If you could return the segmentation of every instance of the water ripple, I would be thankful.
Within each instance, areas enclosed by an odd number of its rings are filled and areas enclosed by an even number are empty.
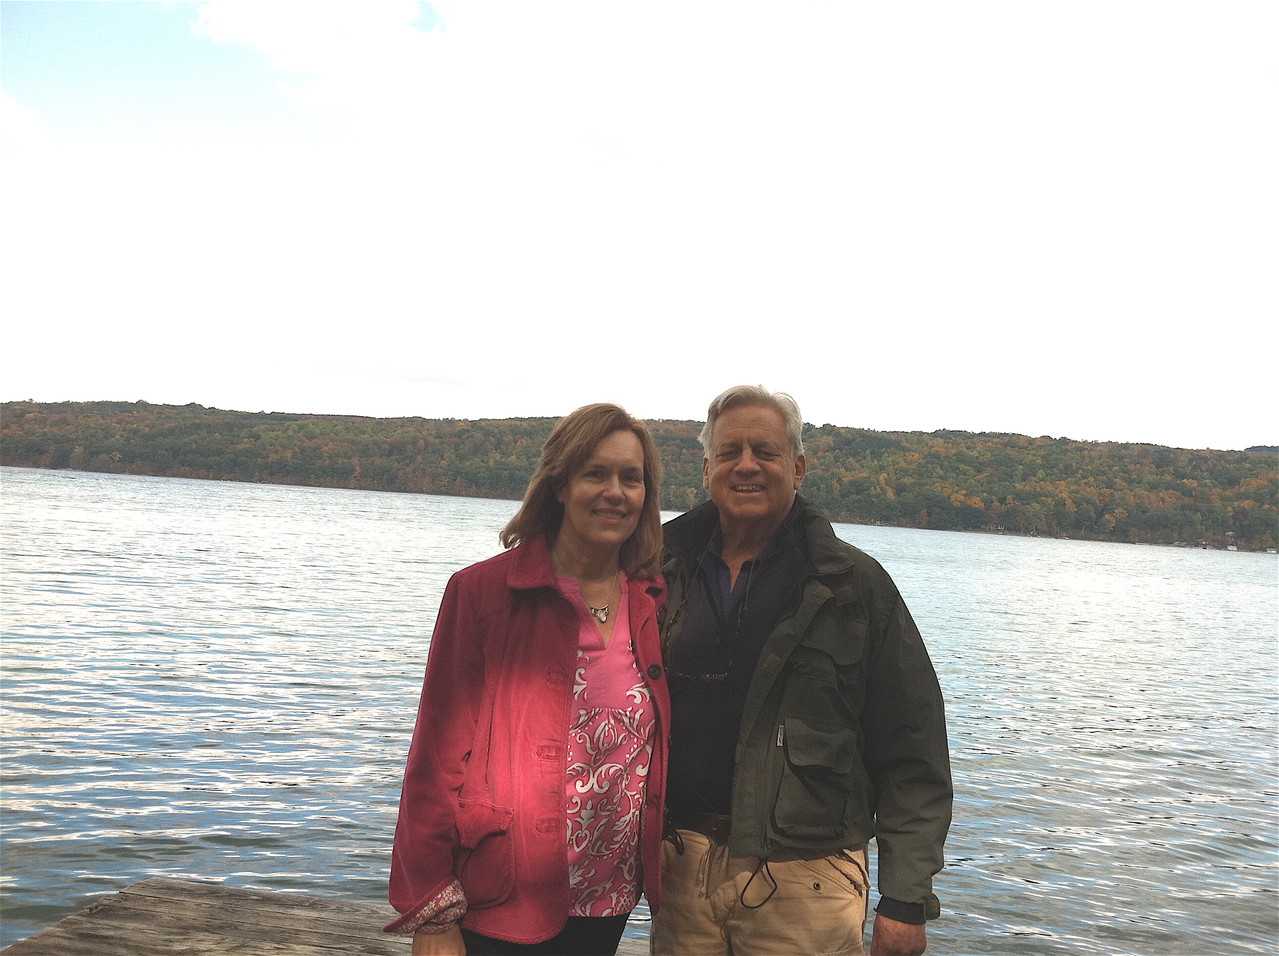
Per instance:
[[[7,945],[104,894],[147,876],[221,880],[239,886],[383,902],[402,769],[435,609],[451,571],[489,555],[515,503],[3,469],[4,566],[3,733],[4,920],[0,943]],[[930,953],[1271,953],[1279,936],[1276,893],[1279,717],[1274,629],[1278,606],[1274,556],[841,526],[837,531],[878,557],[895,577],[927,639],[947,698],[957,799],[946,869],[936,881],[946,916],[929,927]]]

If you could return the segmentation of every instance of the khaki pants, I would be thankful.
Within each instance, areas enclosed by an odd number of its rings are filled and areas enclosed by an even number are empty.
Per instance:
[[[681,854],[669,839],[663,843],[663,903],[653,922],[649,951],[655,956],[836,956],[865,953],[864,932],[867,913],[868,882],[865,850],[847,851],[822,859],[759,862],[756,858],[731,858],[726,848],[698,832],[678,830],[685,851]]]

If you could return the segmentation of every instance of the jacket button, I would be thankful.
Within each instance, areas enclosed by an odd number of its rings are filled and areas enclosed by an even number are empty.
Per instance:
[[[656,680],[662,678],[662,669],[660,665],[656,664],[651,664],[648,669],[648,676],[652,679]]]

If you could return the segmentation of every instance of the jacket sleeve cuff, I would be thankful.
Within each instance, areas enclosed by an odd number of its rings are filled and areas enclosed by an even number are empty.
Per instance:
[[[876,908],[876,912],[898,922],[915,925],[923,925],[927,920],[939,918],[940,914],[940,905],[936,896],[931,896],[924,902],[906,902],[883,896]]]
[[[385,932],[403,935],[413,935],[419,933],[431,935],[446,932],[463,917],[467,909],[467,902],[460,882],[455,879],[433,897],[421,903],[383,928]]]

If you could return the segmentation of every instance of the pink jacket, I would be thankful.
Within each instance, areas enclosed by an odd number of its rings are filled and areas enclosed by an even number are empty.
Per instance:
[[[570,910],[565,797],[567,744],[579,623],[573,607],[556,589],[546,540],[538,538],[454,574],[446,589],[433,635],[418,716],[407,763],[393,851],[389,899],[402,916],[386,930],[411,933],[455,894],[459,880],[467,906],[464,926],[484,935],[520,943],[540,942],[560,932]],[[655,615],[666,590],[659,581],[629,581],[630,626],[639,666],[656,706],[657,731],[640,834],[643,889],[654,912],[660,905],[660,842],[662,837],[670,711]]]

